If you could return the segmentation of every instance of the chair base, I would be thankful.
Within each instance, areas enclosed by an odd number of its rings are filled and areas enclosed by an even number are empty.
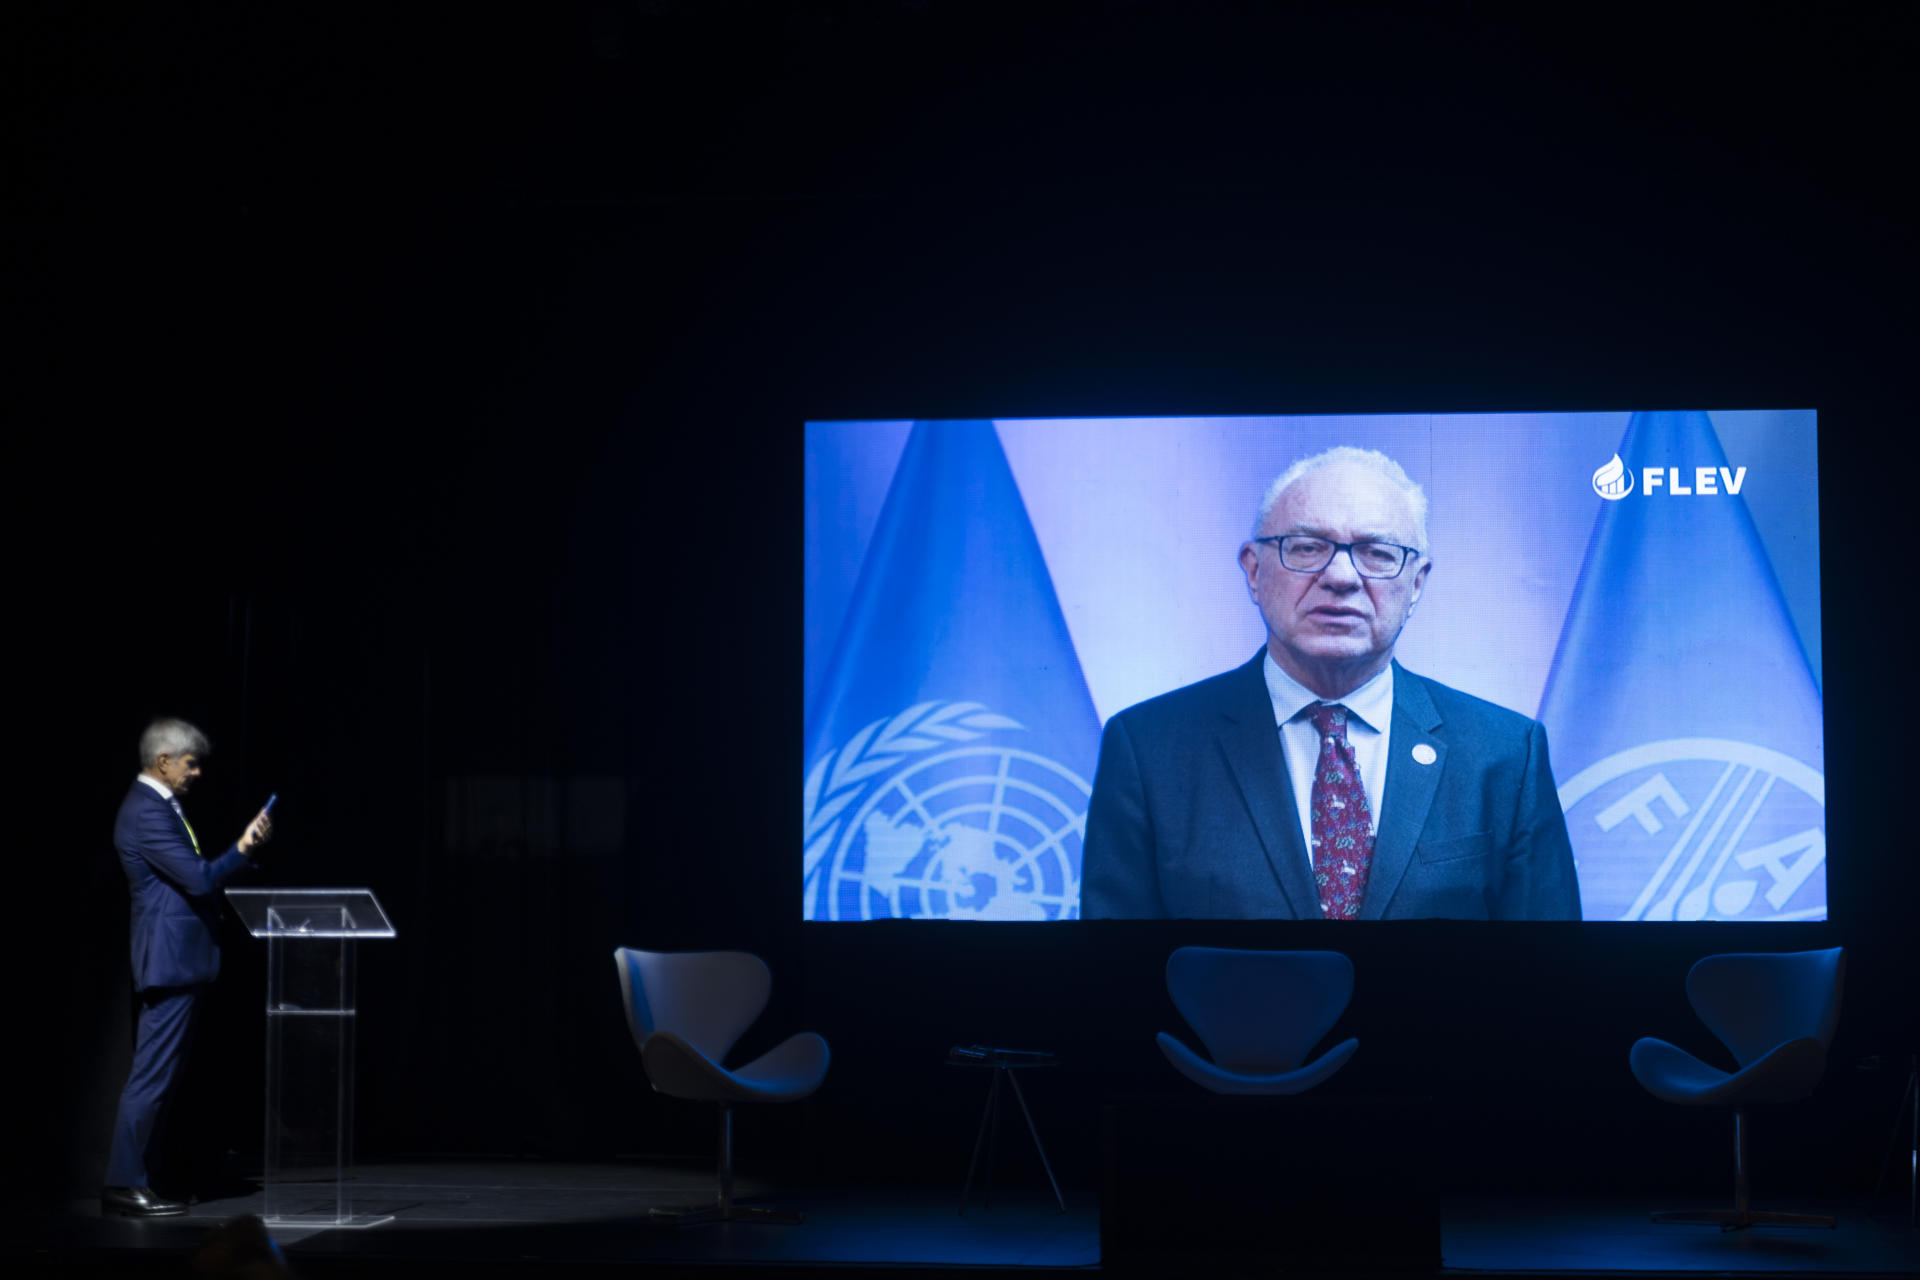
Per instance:
[[[1835,1228],[1838,1220],[1831,1216],[1786,1212],[1732,1209],[1723,1210],[1662,1211],[1650,1214],[1651,1221],[1658,1223],[1688,1223],[1719,1226],[1722,1231],[1742,1230],[1751,1226],[1770,1225]]]
[[[1744,1107],[1734,1111],[1735,1179],[1734,1207],[1730,1209],[1656,1212],[1649,1216],[1654,1223],[1689,1223],[1719,1226],[1723,1232],[1764,1225],[1835,1228],[1838,1222],[1831,1216],[1771,1211],[1755,1211],[1750,1208],[1749,1191],[1748,1128]]]
[[[733,1197],[732,1112],[730,1102],[721,1101],[718,1106],[717,1198],[704,1204],[672,1207],[654,1207],[649,1210],[649,1221],[656,1225],[682,1227],[722,1222],[747,1221],[797,1225],[804,1221],[803,1212],[743,1206],[735,1203]]]
[[[650,1221],[657,1225],[680,1227],[703,1225],[717,1222],[750,1221],[797,1225],[804,1221],[804,1212],[727,1204],[707,1204],[701,1205],[674,1207],[656,1207],[649,1210]]]

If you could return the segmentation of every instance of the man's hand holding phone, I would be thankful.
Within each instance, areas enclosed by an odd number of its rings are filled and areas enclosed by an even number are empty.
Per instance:
[[[238,843],[238,849],[244,855],[251,857],[254,849],[271,838],[272,828],[271,811],[278,798],[274,792],[246,829]]]

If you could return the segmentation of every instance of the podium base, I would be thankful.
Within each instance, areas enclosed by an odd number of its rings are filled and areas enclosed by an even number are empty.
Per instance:
[[[330,1213],[296,1214],[264,1217],[263,1222],[268,1228],[341,1229],[361,1229],[374,1227],[393,1221],[395,1214],[351,1214],[343,1216]]]

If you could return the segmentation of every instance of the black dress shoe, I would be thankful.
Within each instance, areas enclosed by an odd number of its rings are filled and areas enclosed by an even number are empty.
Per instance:
[[[184,1215],[188,1210],[185,1204],[164,1199],[147,1187],[105,1187],[102,1192],[101,1201],[103,1213],[136,1218],[154,1218]]]

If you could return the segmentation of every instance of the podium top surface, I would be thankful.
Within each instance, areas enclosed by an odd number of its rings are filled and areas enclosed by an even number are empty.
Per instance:
[[[273,938],[354,939],[379,939],[396,937],[396,930],[370,888],[228,888],[224,893],[252,936]]]

